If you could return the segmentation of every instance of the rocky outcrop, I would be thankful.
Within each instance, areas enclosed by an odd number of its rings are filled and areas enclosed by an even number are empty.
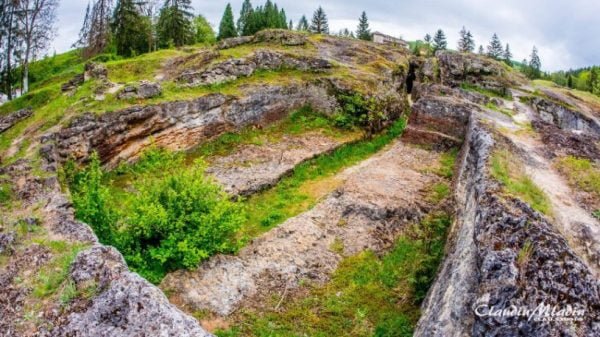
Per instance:
[[[241,307],[265,305],[265,296],[286,291],[292,292],[305,280],[319,284],[326,282],[344,256],[350,256],[367,249],[378,253],[390,248],[397,236],[407,224],[417,222],[431,207],[427,201],[427,188],[441,179],[429,170],[437,164],[437,154],[397,142],[385,152],[342,173],[340,177],[344,182],[340,187],[312,209],[287,221],[253,241],[234,256],[214,256],[194,271],[178,271],[167,276],[161,286],[182,300],[192,310],[209,310],[221,315],[227,315]],[[338,249],[331,248],[337,243]]]
[[[32,109],[23,109],[4,115],[0,116],[0,133],[4,132],[13,126],[20,121],[31,116],[33,113]]]
[[[128,271],[121,255],[113,247],[95,246],[80,253],[71,266],[69,276],[78,290],[94,284],[100,292],[84,310],[71,313],[60,326],[53,330],[52,336],[132,336],[148,335],[150,333],[162,336],[187,336],[194,337],[211,336],[199,326],[197,321],[186,315],[171,304],[160,290],[137,275]]]
[[[75,90],[85,82],[93,79],[102,81],[103,82],[108,82],[108,70],[105,65],[92,62],[90,62],[85,65],[83,74],[77,74],[70,80],[66,83],[61,86],[61,90],[64,92],[72,92]]]
[[[72,121],[70,125],[58,132],[55,136],[58,152],[58,161],[64,161],[70,158],[84,162],[93,151],[97,151],[103,162],[113,166],[121,160],[131,160],[136,158],[142,150],[153,142],[158,146],[179,150],[188,149],[225,131],[238,129],[248,125],[267,123],[281,118],[293,110],[305,105],[311,105],[314,109],[326,113],[332,113],[336,106],[335,99],[329,96],[326,89],[310,84],[302,85],[253,87],[242,97],[236,98],[219,94],[212,94],[189,101],[177,101],[145,106],[138,106],[98,116],[91,114],[87,114]]]
[[[117,94],[117,99],[129,99],[133,98],[146,99],[153,98],[158,96],[162,94],[162,89],[159,83],[146,81],[142,81],[136,86],[126,86],[122,91]]]
[[[234,80],[238,78],[251,76],[256,70],[270,70],[291,69],[305,71],[321,72],[331,68],[333,66],[328,61],[318,58],[295,56],[271,51],[261,50],[246,58],[232,59],[210,66],[206,69],[198,71],[185,71],[178,77],[177,82],[192,86],[215,84]]]
[[[600,283],[587,266],[574,252],[567,241],[550,221],[519,200],[503,196],[498,184],[488,175],[489,158],[499,136],[488,130],[474,112],[470,115],[465,144],[463,148],[455,194],[458,215],[449,238],[446,258],[422,308],[422,315],[414,336],[551,336],[555,335],[590,336],[599,334]],[[530,320],[528,316],[507,316],[501,317],[488,315],[490,308],[500,309],[521,308],[533,310],[540,305],[556,306],[557,310],[570,308],[583,311],[583,315],[575,315],[576,321],[543,319],[536,315]],[[462,123],[462,111],[455,113],[447,112],[447,119],[459,115],[458,122]],[[439,115],[438,111],[432,103],[432,115]]]
[[[461,53],[450,51],[437,51],[436,56],[438,61],[440,80],[442,84],[453,87],[457,87],[464,83],[474,85],[485,89],[494,91],[502,95],[507,95],[510,87],[517,83],[509,76],[509,70],[499,62],[490,58],[484,57],[469,53]]]
[[[569,107],[565,104],[558,103],[546,98],[536,96],[532,96],[526,99],[543,121],[553,124],[564,130],[577,131],[593,135],[600,136],[600,121],[597,119],[586,115],[581,112]]]
[[[322,154],[332,151],[349,140],[336,139],[317,133],[308,133],[300,136],[284,135],[281,140],[273,141],[258,145],[252,144],[243,146],[230,155],[216,158],[211,161],[206,171],[216,179],[230,195],[250,195],[275,185],[284,176],[292,172],[298,164]]]
[[[220,41],[217,47],[219,49],[226,49],[235,47],[243,44],[264,42],[265,43],[275,43],[287,46],[299,46],[307,43],[307,35],[300,32],[295,32],[290,30],[278,29],[270,29],[258,32],[253,36],[244,36],[225,39]]]
[[[453,96],[473,103],[484,106],[490,103],[499,106],[503,105],[501,98],[492,98],[477,92],[465,90],[457,87],[452,88],[447,86],[433,83],[415,83],[411,94],[413,101],[417,102],[421,97],[430,96]]]

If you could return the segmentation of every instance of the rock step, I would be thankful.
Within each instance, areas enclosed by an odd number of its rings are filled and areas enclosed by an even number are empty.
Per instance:
[[[232,154],[212,159],[206,172],[213,176],[224,188],[229,194],[247,196],[276,185],[280,179],[289,174],[300,164],[316,157],[334,151],[338,148],[357,139],[358,135],[341,138],[335,138],[324,135],[318,132],[310,132],[302,135],[284,135],[280,141],[269,141],[260,145],[245,145],[238,149]]]
[[[325,283],[345,255],[352,255],[367,249],[380,252],[390,247],[397,235],[407,223],[418,221],[430,206],[426,203],[427,188],[441,178],[431,173],[432,164],[437,165],[439,154],[406,145],[399,141],[384,152],[342,172],[340,176],[343,181],[341,187],[312,209],[291,219],[255,240],[234,256],[219,255],[209,260],[194,271],[177,271],[167,276],[161,286],[191,310],[207,310],[222,315],[228,315],[241,306],[260,306],[264,297],[273,292],[286,290],[293,291],[304,280],[320,283]],[[333,244],[343,249],[332,249]]]

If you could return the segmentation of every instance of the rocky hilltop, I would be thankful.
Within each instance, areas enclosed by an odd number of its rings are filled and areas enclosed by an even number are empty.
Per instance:
[[[600,336],[600,191],[594,190],[600,173],[600,104],[576,93],[528,81],[506,65],[482,56],[443,51],[430,58],[411,56],[407,49],[351,39],[267,29],[254,36],[224,40],[216,47],[174,52],[152,64],[151,72],[131,83],[111,63],[88,64],[83,72],[59,85],[56,98],[70,104],[48,117],[52,105],[18,109],[0,115],[0,206],[2,210],[0,234],[0,336],[200,336],[229,333],[241,336],[262,334],[363,336],[386,333],[423,336]],[[127,253],[103,244],[104,236],[82,221],[72,201],[67,168],[84,166],[97,157],[110,178],[105,182],[122,200],[122,207],[128,207],[127,196],[140,192],[130,175],[155,147],[186,157],[175,165],[185,166],[198,157],[205,158],[205,171],[232,199],[247,204],[251,224],[270,200],[283,206],[243,231],[240,251],[206,256],[198,267],[167,271],[155,285],[128,268]],[[488,308],[536,307],[541,304],[576,310],[575,319],[530,319],[527,315],[490,316]],[[351,268],[355,265],[369,269],[368,277]],[[311,168],[320,174],[318,179],[305,178]],[[308,108],[319,115],[298,114]],[[380,273],[383,281],[368,281]]]

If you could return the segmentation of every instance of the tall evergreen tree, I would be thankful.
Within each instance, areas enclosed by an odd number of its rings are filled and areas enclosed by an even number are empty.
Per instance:
[[[157,27],[158,34],[160,45],[165,47],[171,45],[180,46],[193,43],[195,39],[195,33],[192,21],[193,17],[192,13],[191,0],[166,0],[160,12]]]
[[[369,27],[368,19],[365,11],[364,10],[359,18],[359,23],[357,28],[356,35],[358,39],[370,41],[372,39],[372,35],[370,30]]]
[[[296,29],[296,30],[301,31],[308,31],[309,29],[309,25],[305,15],[302,15],[302,16],[298,22]]]
[[[151,27],[149,18],[143,16],[140,12],[139,4],[134,0],[117,0],[111,26],[113,35],[113,39],[116,49],[118,55],[127,56],[148,52],[149,48],[148,38]]]
[[[466,30],[467,29],[463,26],[460,32],[460,36],[458,44],[458,51],[466,53],[469,52],[473,52],[475,48],[475,43],[472,36],[471,32]]]
[[[311,33],[322,34],[329,34],[329,29],[327,16],[321,6],[319,6],[317,10],[314,12],[310,28]]]
[[[537,48],[534,46],[532,50],[532,52],[530,56],[529,66],[531,73],[530,77],[534,79],[540,78],[541,74],[541,62],[540,57],[539,57]]]
[[[434,52],[439,50],[443,50],[447,49],[447,42],[446,37],[442,29],[438,29],[433,39],[434,46]]]
[[[478,54],[480,55],[484,55],[485,53],[484,49],[482,45],[480,45],[478,50]]]
[[[250,0],[244,0],[242,7],[240,11],[240,15],[237,22],[237,29],[238,33],[240,36],[244,36],[248,30],[248,22],[253,12],[254,11],[251,3]]]
[[[596,95],[600,95],[600,67],[593,66],[590,70],[590,92]]]
[[[430,34],[426,34],[424,38],[424,41],[429,44],[433,43],[432,42],[432,38]]]
[[[237,36],[236,28],[235,27],[233,14],[231,5],[228,3],[226,7],[222,18],[220,24],[219,29],[219,33],[216,39],[220,40]]]
[[[512,55],[509,44],[507,43],[504,51],[503,58],[504,61],[507,65],[512,66]]]
[[[293,22],[290,18],[288,25],[288,27],[286,27],[290,30],[293,30],[294,28]]]
[[[490,57],[498,60],[502,59],[503,53],[504,55],[504,50],[502,46],[502,44],[498,36],[494,33],[487,48],[487,55]]]

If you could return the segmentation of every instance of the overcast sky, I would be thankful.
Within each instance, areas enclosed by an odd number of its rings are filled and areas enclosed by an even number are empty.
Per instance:
[[[314,10],[321,4],[328,16],[331,31],[336,32],[343,28],[356,29],[358,15],[365,9],[372,29],[410,40],[422,39],[426,33],[432,34],[438,28],[442,28],[446,33],[451,48],[455,48],[459,30],[464,25],[473,33],[477,43],[486,46],[494,31],[498,34],[503,43],[509,43],[517,61],[529,56],[533,45],[538,46],[544,70],[555,70],[581,67],[600,63],[600,0],[426,0],[418,1],[362,0],[329,0],[325,1],[309,0],[278,0],[277,4],[285,9],[288,17],[296,23],[303,13],[310,19]],[[62,52],[68,50],[77,37],[85,12],[87,0],[60,0],[57,21],[58,35],[50,51]],[[192,0],[195,12],[204,14],[216,29],[227,1],[215,0]],[[243,0],[232,1],[236,21]],[[253,5],[263,4],[264,1],[253,0]]]

